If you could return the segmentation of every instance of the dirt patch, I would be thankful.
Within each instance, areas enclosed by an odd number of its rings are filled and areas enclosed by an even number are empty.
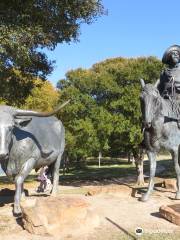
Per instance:
[[[100,186],[101,191],[91,196],[86,196],[87,201],[90,203],[91,207],[101,218],[101,225],[88,235],[83,235],[78,239],[89,240],[99,240],[103,239],[108,240],[115,240],[122,239],[118,236],[130,236],[126,239],[136,239],[135,233],[135,229],[139,227],[143,228],[144,234],[168,234],[173,237],[175,233],[180,235],[180,227],[169,222],[160,216],[159,211],[159,207],[162,205],[180,204],[180,200],[174,200],[175,192],[165,189],[161,187],[157,187],[148,202],[142,202],[137,199],[141,196],[140,190],[136,193],[136,197],[132,197],[132,188],[130,187],[119,184],[111,186],[105,186],[104,191],[102,186]],[[28,240],[32,239],[35,240],[43,240],[47,239],[51,240],[61,240],[60,236],[54,237],[45,237],[32,235],[23,230],[20,222],[12,216],[12,194],[4,196],[6,198],[5,202],[0,205],[0,239],[7,240],[19,240],[24,239]],[[59,196],[69,195],[73,194],[74,197],[79,197],[79,194],[84,195],[86,191],[80,187],[60,186],[59,189]],[[34,196],[38,197],[34,190],[36,187],[29,189],[29,197]],[[70,233],[66,239],[75,240],[74,235]],[[94,186],[86,186],[86,189],[93,190]],[[96,190],[99,186],[95,186]]]

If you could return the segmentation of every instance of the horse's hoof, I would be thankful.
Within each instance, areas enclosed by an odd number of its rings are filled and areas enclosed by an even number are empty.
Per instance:
[[[145,202],[149,200],[149,195],[147,194],[143,194],[140,199],[140,201]]]
[[[177,192],[175,198],[176,200],[180,200],[180,192]]]

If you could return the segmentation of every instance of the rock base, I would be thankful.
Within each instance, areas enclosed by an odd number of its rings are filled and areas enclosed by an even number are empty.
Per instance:
[[[161,215],[162,216],[166,219],[175,224],[180,226],[180,204],[173,204],[175,205],[161,206],[159,210]]]
[[[166,189],[174,191],[177,191],[177,180],[175,179],[165,179],[164,181],[164,185]]]
[[[130,192],[130,188],[126,186],[122,185],[118,185],[113,184],[106,186],[98,186],[88,187],[88,189],[86,195],[87,196],[92,196],[100,194],[104,194],[111,193],[109,194],[118,193],[123,193],[124,191],[128,192],[126,191]]]
[[[22,202],[21,206],[23,214],[23,218],[24,228],[29,232],[33,234],[43,235],[60,236],[65,236],[70,235],[74,236],[93,230],[94,227],[98,227],[100,220],[98,215],[91,209],[89,204],[83,198],[71,197],[40,197],[38,198],[28,199]]]

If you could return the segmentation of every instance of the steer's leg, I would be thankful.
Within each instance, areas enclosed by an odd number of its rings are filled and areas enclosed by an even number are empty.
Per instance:
[[[52,190],[51,195],[56,196],[58,187],[59,179],[59,171],[61,160],[62,154],[64,153],[60,153],[55,163],[54,162],[53,177],[53,186]]]
[[[61,126],[61,138],[60,149],[59,154],[57,158],[57,159],[54,164],[53,175],[53,187],[51,193],[54,196],[56,196],[58,188],[59,180],[59,171],[62,155],[64,151],[65,145],[64,127]]]
[[[180,168],[178,158],[179,153],[178,152],[180,151],[175,151],[175,149],[172,153],[172,157],[174,161],[174,165],[177,177],[177,190],[175,198],[178,199],[180,199]]]
[[[142,196],[140,200],[142,201],[146,201],[148,200],[151,193],[152,193],[154,186],[154,179],[156,168],[156,153],[154,152],[147,151],[147,153],[150,163],[150,176],[148,188],[147,192],[144,194]]]
[[[20,202],[22,190],[23,183],[25,179],[33,168],[35,164],[35,159],[33,158],[31,158],[27,161],[26,161],[22,167],[22,168],[18,175],[16,176],[15,181],[16,190],[14,200],[14,214],[19,214],[21,213]]]

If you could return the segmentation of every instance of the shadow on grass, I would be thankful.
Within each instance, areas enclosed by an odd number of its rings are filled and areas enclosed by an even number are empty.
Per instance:
[[[75,168],[70,169],[70,172],[66,175],[61,175],[60,178],[60,185],[71,185],[79,187],[83,185],[105,185],[114,183],[119,184],[125,184],[130,182],[134,182],[136,178],[136,171],[134,166],[127,164],[122,164],[124,165],[119,165],[103,166],[99,169],[97,165],[92,166],[88,166],[79,169]]]
[[[161,166],[164,167],[164,171],[163,171],[159,173],[158,174],[159,177],[164,178],[176,178],[176,176],[173,160],[171,159],[167,159],[169,160],[161,160],[157,162],[157,168]]]
[[[13,203],[14,201],[14,197],[15,191],[13,190],[7,189],[9,188],[5,188],[1,190],[0,191],[0,207],[2,207],[6,204]]]
[[[15,189],[15,185],[12,179],[11,179],[6,176],[0,176],[0,207],[2,207],[7,204],[15,202],[14,201]],[[25,182],[28,183],[34,182],[34,181],[36,178],[37,177],[33,175],[29,175]],[[28,191],[27,189],[24,189],[25,196],[29,196]]]
[[[7,185],[5,184],[10,185],[14,185],[14,183],[13,179],[10,178],[5,175],[1,176],[0,177],[0,186],[3,185]],[[29,175],[25,181],[25,183],[30,183],[37,180],[37,176],[35,175]]]
[[[8,188],[4,188],[0,190],[0,207],[2,207],[7,204],[15,202],[14,201],[15,190],[13,190]],[[24,189],[25,196],[29,196],[28,191],[29,190]]]
[[[80,187],[90,185],[106,185],[113,184],[126,185],[130,187],[136,183],[136,170],[134,165],[126,163],[128,161],[117,160],[111,161],[104,160],[103,163],[105,163],[106,161],[106,165],[102,164],[100,168],[96,165],[92,165],[93,162],[87,161],[88,165],[81,166],[80,168],[71,167],[69,172],[65,175],[62,175],[62,171],[60,171],[60,176],[59,183],[60,185]],[[172,178],[176,177],[172,160],[158,160],[157,163],[157,169],[164,168],[164,170],[159,172],[156,176],[162,178]],[[8,187],[10,183],[14,188],[14,183],[8,177],[4,176],[0,176],[0,185],[3,187]],[[36,181],[37,176],[33,175],[29,175],[25,182],[28,183],[32,183]],[[149,161],[144,161],[144,172],[149,176]],[[109,161],[109,165],[107,165],[107,161]]]
[[[172,160],[173,159],[168,159],[164,160],[161,160],[157,161],[156,176],[156,177],[165,178],[176,178],[176,172],[175,174],[174,164]],[[146,175],[149,175],[149,161],[147,160],[145,161],[144,162],[144,172],[148,174]]]
[[[60,179],[60,185],[64,185],[68,186],[69,185],[77,187],[85,186],[90,185],[104,185],[113,184],[126,185],[130,187],[136,183],[136,178],[137,174],[136,171],[135,166],[124,161],[119,164],[112,164],[112,160],[110,165],[101,165],[101,169],[96,165],[89,164],[81,167],[80,169],[74,167],[70,169],[69,173],[66,175],[61,174]],[[173,162],[170,158],[166,160],[161,160],[157,161],[157,172],[156,177],[163,178],[172,178],[176,177]],[[144,169],[145,175],[149,176],[149,162],[147,159],[144,163]],[[146,177],[144,181],[148,182],[148,177]],[[142,187],[142,191],[147,188],[146,187]]]

